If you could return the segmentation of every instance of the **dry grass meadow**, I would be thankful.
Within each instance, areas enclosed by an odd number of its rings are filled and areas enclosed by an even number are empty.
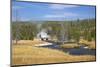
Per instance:
[[[38,39],[33,39],[35,40],[19,40],[17,44],[16,44],[15,40],[12,41],[13,45],[30,45],[35,46],[40,44],[44,44],[48,42],[45,42]]]
[[[95,41],[89,41],[82,39],[78,42],[85,45],[89,47],[89,49],[96,49],[96,45]]]
[[[38,40],[32,41],[26,41],[22,40],[18,42],[19,43],[15,45],[14,43],[12,46],[12,65],[20,65],[35,64],[41,64],[54,63],[69,62],[74,62],[89,61],[95,61],[95,59],[96,61],[95,56],[87,55],[77,55],[79,56],[75,55],[74,56],[67,53],[65,53],[61,51],[53,49],[46,48],[33,46],[36,44],[42,43],[46,43],[45,42],[39,41]]]
[[[79,48],[81,46],[76,43],[69,43],[67,44],[59,45],[63,48]]]

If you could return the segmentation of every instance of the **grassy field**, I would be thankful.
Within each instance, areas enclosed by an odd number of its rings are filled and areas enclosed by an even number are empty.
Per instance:
[[[20,45],[30,45],[35,46],[36,45],[48,43],[35,38],[34,40],[19,40],[17,44]],[[15,40],[14,39],[12,42],[15,46],[16,44]]]
[[[34,64],[39,64],[54,63],[69,62],[73,62],[88,61],[95,61],[95,59],[96,61],[95,56],[87,55],[79,55],[81,56],[77,55],[79,56],[75,55],[74,56],[72,55],[67,54],[69,53],[65,53],[61,51],[53,49],[46,48],[40,47],[36,47],[33,45],[34,46],[30,45],[22,45],[18,44],[16,45],[12,45],[12,65],[19,65]]]
[[[68,43],[66,44],[60,45],[60,47],[65,48],[79,48],[81,46],[76,43]]]
[[[89,47],[89,49],[96,49],[96,45],[95,41],[89,41],[81,39],[79,42],[81,44],[83,44]]]

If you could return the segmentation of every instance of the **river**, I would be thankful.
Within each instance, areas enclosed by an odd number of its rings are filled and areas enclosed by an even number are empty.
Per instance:
[[[48,45],[42,46],[40,47],[44,47],[47,48],[60,50],[66,53],[68,53],[72,55],[96,55],[96,50],[95,49],[91,49],[85,48],[83,48],[87,46],[81,46],[78,48],[63,48],[59,46],[61,44],[53,43],[51,44],[53,45]]]

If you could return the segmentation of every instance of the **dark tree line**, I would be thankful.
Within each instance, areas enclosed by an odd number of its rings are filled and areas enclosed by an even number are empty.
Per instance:
[[[73,21],[47,21],[41,22],[41,27],[40,29],[44,28],[47,29],[48,33],[51,37],[58,37],[56,38],[61,39],[61,37],[64,37],[65,39],[67,38],[68,40],[73,39],[77,41],[79,41],[79,40],[81,37],[85,39],[85,40],[92,41],[90,40],[95,40],[96,34],[96,26],[95,28],[96,24],[95,19],[91,19],[79,20],[80,19]],[[22,40],[33,40],[35,36],[36,38],[37,34],[39,31],[37,27],[37,25],[40,23],[25,22],[13,22],[12,25],[12,36],[15,41],[15,39]]]
[[[29,22],[13,22],[12,25],[12,36],[15,41],[15,39],[22,40],[33,40],[34,39],[34,35],[35,37],[37,32],[36,26],[37,25]]]

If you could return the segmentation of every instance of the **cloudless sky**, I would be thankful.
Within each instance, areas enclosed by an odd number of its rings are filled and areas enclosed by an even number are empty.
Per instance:
[[[12,0],[12,20],[14,21],[16,20],[16,16],[18,20],[27,21],[29,20],[30,22],[30,20],[35,21],[41,21],[48,20],[48,21],[52,20],[50,21],[54,20],[58,21],[71,20],[82,19],[95,18],[95,11],[96,13],[95,8],[95,6],[88,6],[76,5],[60,4],[46,3],[41,3],[37,2],[39,3],[33,2],[20,2]]]

